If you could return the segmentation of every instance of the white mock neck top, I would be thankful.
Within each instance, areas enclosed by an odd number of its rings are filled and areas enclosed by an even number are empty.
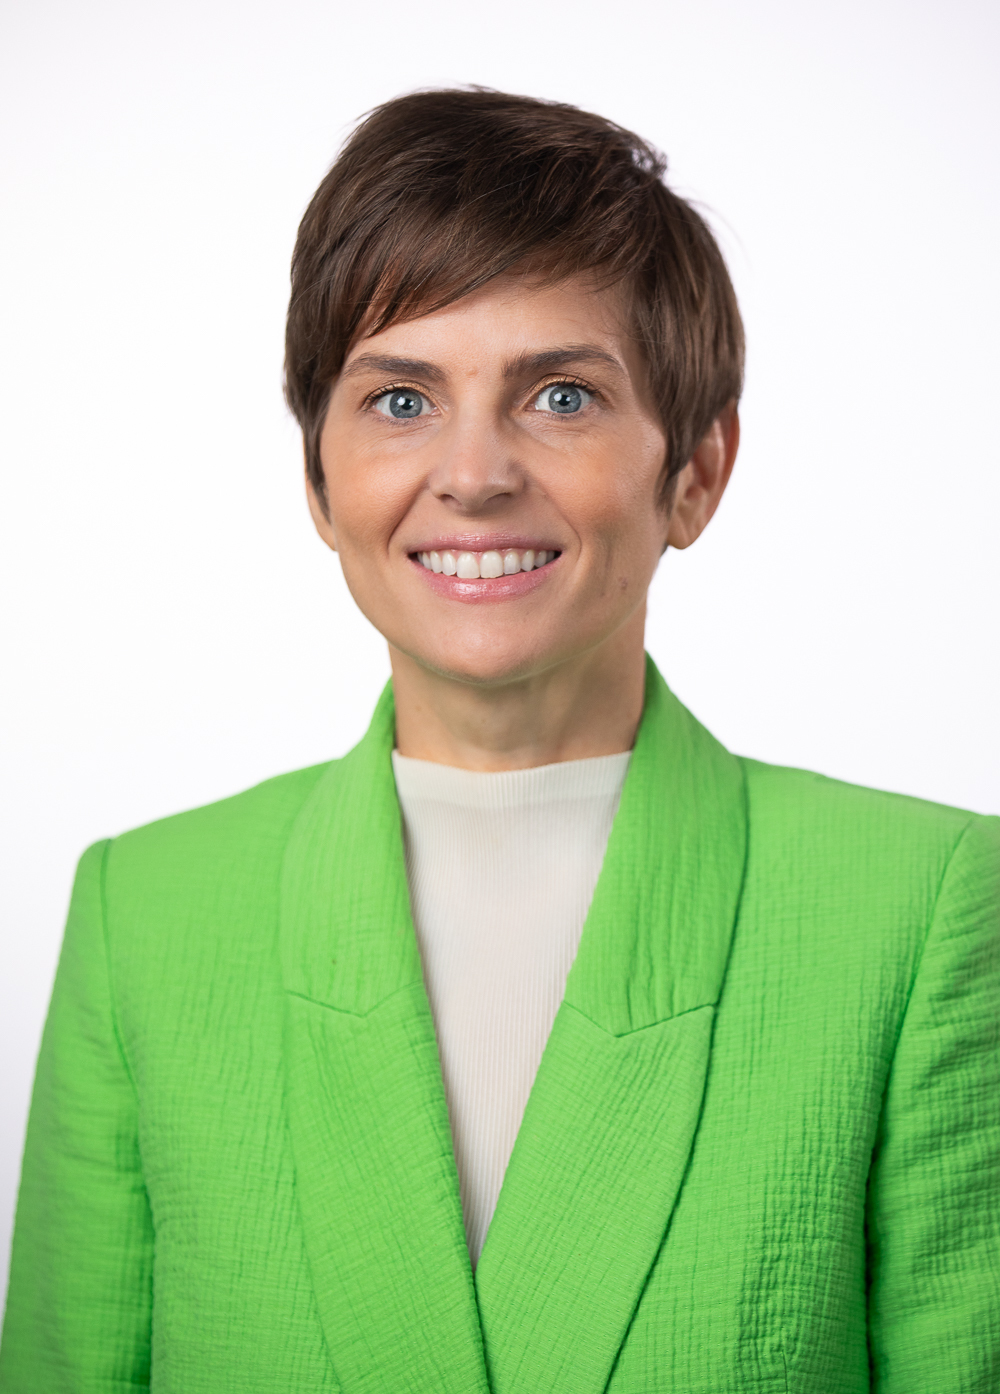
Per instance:
[[[454,1144],[468,1244],[473,1265],[478,1261],[525,1107],[563,992],[600,870],[629,762],[629,753],[496,773],[477,773],[393,754],[393,765],[402,814],[411,905],[437,1037]]]

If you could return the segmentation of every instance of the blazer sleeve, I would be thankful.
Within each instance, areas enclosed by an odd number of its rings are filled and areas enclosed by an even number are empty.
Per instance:
[[[16,1219],[8,1299],[0,1357],[0,1390],[5,1394],[121,1394],[121,1390],[149,1387],[153,1232],[140,1161],[136,1094],[115,1029],[103,910],[103,886],[109,842],[88,848],[79,865],[33,1089]]]
[[[976,817],[966,827],[944,875],[892,1063],[870,1179],[868,1201],[870,1351],[873,1389],[884,1394],[994,1394],[1000,1387],[1000,819]]]

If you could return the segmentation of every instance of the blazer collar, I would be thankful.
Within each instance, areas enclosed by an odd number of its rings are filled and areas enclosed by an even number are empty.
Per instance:
[[[399,810],[391,767],[394,719],[391,691],[386,688],[364,740],[320,778],[290,834],[283,871],[280,934],[286,1005],[286,1102],[300,1208],[316,1297],[333,1368],[344,1394],[408,1389],[446,1394],[487,1394],[488,1386],[436,1040],[409,910]]]
[[[697,1125],[710,1049],[713,1009],[720,993],[743,873],[747,824],[741,767],[670,694],[650,659],[643,720],[575,965],[524,1118],[474,1282],[469,1264],[437,1049],[410,913],[398,807],[391,767],[394,716],[390,689],[385,690],[364,741],[323,775],[300,814],[288,844],[282,886],[281,948],[287,1005],[286,1056],[288,1114],[307,1249],[332,1363],[345,1394],[394,1388],[465,1394],[536,1389],[596,1394],[603,1390],[673,1210]]]

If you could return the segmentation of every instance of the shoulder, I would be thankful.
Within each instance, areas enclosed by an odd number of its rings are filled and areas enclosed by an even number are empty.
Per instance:
[[[901,795],[859,787],[811,772],[740,760],[745,773],[748,811],[747,860],[728,982],[729,1012],[747,1023],[768,1020],[768,1030],[790,1029],[779,1050],[825,1051],[833,1039],[850,1040],[857,1057],[881,1062],[872,1078],[882,1080],[910,1003],[923,997],[954,996],[968,982],[986,983],[1000,956],[1000,819]]]
[[[131,1042],[139,1024],[162,1019],[164,1030],[204,992],[221,983],[258,1011],[260,984],[271,981],[273,947],[279,912],[282,868],[289,835],[305,803],[335,761],[273,777],[236,795],[132,829],[105,843],[98,899],[111,978],[125,1033]]]
[[[776,917],[810,929],[832,944],[850,942],[856,955],[902,952],[908,959],[917,954],[933,920],[954,911],[960,903],[995,916],[1000,891],[1000,819],[903,795],[856,786],[809,771],[773,766],[741,757],[746,783],[749,827],[746,894],[762,920],[773,924]]]
[[[135,881],[151,886],[162,879],[176,885],[178,878],[189,880],[209,872],[213,877],[245,874],[245,869],[279,858],[294,820],[318,781],[337,761],[323,763],[273,777],[235,795],[142,825],[110,840],[106,846],[106,872],[113,886]]]
[[[752,832],[777,847],[825,849],[832,857],[840,853],[856,854],[864,847],[866,861],[885,853],[904,854],[903,861],[948,858],[966,837],[1000,847],[1000,819],[910,796],[855,785],[806,770],[773,765],[738,756],[744,773]]]

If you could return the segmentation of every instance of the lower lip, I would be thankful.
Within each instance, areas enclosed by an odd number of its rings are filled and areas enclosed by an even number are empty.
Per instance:
[[[474,580],[465,580],[429,570],[414,558],[410,559],[434,593],[444,598],[472,604],[514,599],[532,592],[545,582],[560,558],[558,555],[554,560],[535,570],[494,578]]]

